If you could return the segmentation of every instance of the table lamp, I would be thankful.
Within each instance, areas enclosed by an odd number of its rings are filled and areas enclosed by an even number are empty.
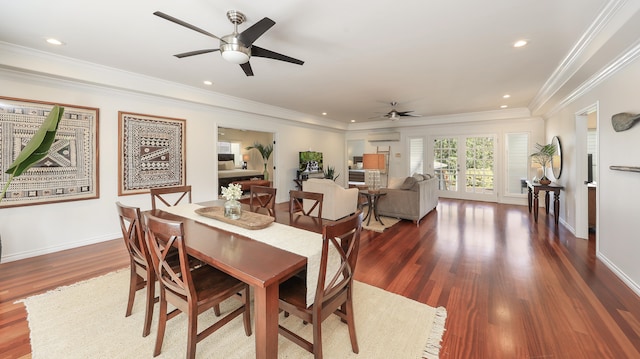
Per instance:
[[[247,169],[247,162],[248,162],[250,158],[249,154],[245,154],[242,156],[243,160],[242,169]]]
[[[363,154],[363,167],[365,170],[366,175],[365,178],[365,183],[370,190],[376,191],[380,189],[380,170],[386,169],[385,160],[384,154]]]

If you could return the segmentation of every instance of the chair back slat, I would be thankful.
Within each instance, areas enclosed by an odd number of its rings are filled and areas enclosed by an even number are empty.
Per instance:
[[[270,216],[275,217],[275,205],[276,193],[277,189],[272,187],[261,186],[257,186],[253,185],[250,190],[250,211],[255,212],[261,208],[265,208],[268,212]]]
[[[151,188],[150,191],[152,203],[152,209],[156,210],[156,200],[168,207],[176,206],[186,198],[187,203],[192,203],[191,186],[186,184],[185,186],[161,187]]]
[[[341,292],[348,286],[352,285],[357,260],[362,224],[362,218],[361,211],[358,211],[346,219],[330,225],[323,226],[323,243],[319,276],[316,291],[315,303],[322,303],[330,299]],[[335,271],[331,272],[327,271],[331,248],[336,250],[331,252],[339,254],[340,265]]]
[[[143,227],[141,220],[140,209],[137,207],[126,206],[119,202],[116,203],[120,224],[120,225],[126,247],[132,259],[137,263],[146,268],[153,265],[152,264],[144,237]]]
[[[289,213],[292,214],[299,212],[306,216],[312,216],[312,213],[317,210],[316,217],[320,219],[322,216],[322,206],[324,194],[320,193],[303,191],[291,190],[290,192]]]
[[[184,242],[184,232],[183,223],[178,221],[171,221],[159,218],[149,214],[145,214],[145,226],[147,233],[147,240],[152,261],[158,278],[166,289],[173,293],[186,299],[195,296],[195,290],[192,285],[191,274],[188,256],[186,252],[186,246]],[[177,248],[180,265],[176,266],[168,261],[168,256],[172,254],[171,247]]]

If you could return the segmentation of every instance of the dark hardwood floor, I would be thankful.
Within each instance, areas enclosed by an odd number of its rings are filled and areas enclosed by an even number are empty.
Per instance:
[[[445,306],[448,314],[441,352],[443,358],[640,358],[640,299],[596,258],[594,240],[577,239],[561,225],[557,229],[552,220],[541,211],[538,224],[534,222],[526,207],[467,201],[441,199],[437,209],[422,220],[420,227],[406,220],[382,233],[363,231],[356,279],[433,306]],[[0,264],[0,358],[30,358],[29,332],[24,306],[13,302],[27,296],[109,272],[129,265],[122,240],[114,240],[98,244],[19,261]],[[279,210],[286,210],[286,204],[278,204]]]

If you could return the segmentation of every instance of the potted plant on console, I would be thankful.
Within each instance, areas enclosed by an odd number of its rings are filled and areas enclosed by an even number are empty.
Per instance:
[[[267,169],[268,160],[271,155],[273,151],[273,145],[269,144],[265,146],[259,143],[255,142],[254,145],[246,147],[246,150],[257,149],[260,153],[263,159],[264,163],[264,171],[263,173],[265,181],[269,179],[269,173]]]
[[[546,168],[551,162],[557,148],[552,144],[548,144],[544,145],[536,144],[536,148],[538,152],[531,154],[532,161],[540,165],[543,171],[541,179],[538,181],[543,185],[547,185],[551,183],[551,181],[546,175]]]
[[[64,108],[55,104],[48,116],[24,148],[23,148],[14,161],[4,173],[10,175],[0,194],[0,203],[4,198],[13,179],[19,176],[48,155],[49,150],[55,139],[60,120],[64,112]],[[1,258],[2,248],[1,237],[0,240],[0,260]]]

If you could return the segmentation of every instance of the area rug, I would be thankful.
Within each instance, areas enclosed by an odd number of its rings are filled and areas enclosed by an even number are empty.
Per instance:
[[[21,300],[26,306],[31,338],[32,358],[66,358],[152,358],[157,326],[157,303],[151,335],[142,338],[145,289],[137,293],[132,315],[125,318],[128,284],[128,270],[122,270]],[[444,307],[433,308],[426,305],[357,281],[354,290],[354,306],[360,354],[352,353],[347,328],[335,315],[323,322],[323,350],[325,358],[438,358],[447,313]],[[237,318],[197,345],[197,358],[255,358],[255,336],[245,336],[241,319]],[[162,352],[158,358],[173,358],[184,357],[186,353],[186,315],[180,315],[168,322]],[[313,356],[280,335],[279,340],[279,358],[309,358]],[[309,339],[312,335],[311,325],[305,325],[293,316],[286,318],[281,313],[280,322]],[[199,315],[199,329],[217,320],[212,310]],[[237,304],[232,300],[220,306],[223,313]]]
[[[381,233],[386,229],[391,227],[401,221],[399,219],[390,217],[380,216],[383,224],[375,220],[375,217],[372,217],[370,222],[368,218],[362,223],[363,229],[369,230]],[[368,209],[367,211],[368,205],[363,211],[363,217],[367,215]],[[365,222],[369,221],[369,225]]]

